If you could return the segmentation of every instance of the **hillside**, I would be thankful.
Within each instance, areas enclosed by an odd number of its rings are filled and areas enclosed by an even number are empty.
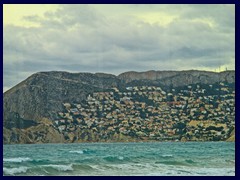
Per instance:
[[[24,81],[17,85],[11,89],[4,93],[4,124],[8,122],[10,117],[12,113],[18,113],[20,117],[25,119],[29,119],[38,121],[45,117],[50,119],[54,118],[55,112],[62,110],[62,103],[67,102],[80,102],[85,99],[88,94],[97,91],[113,87],[117,87],[121,85],[120,80],[116,76],[105,74],[76,73],[58,72],[41,72],[32,75]]]
[[[36,143],[36,139],[38,139],[38,133],[43,129],[42,134],[43,138],[38,142],[67,142],[64,138],[64,133],[61,132],[53,126],[53,121],[59,119],[59,112],[65,112],[69,111],[64,104],[69,103],[83,105],[86,103],[87,97],[97,92],[109,92],[114,88],[120,91],[126,91],[126,87],[133,86],[139,87],[142,86],[153,86],[160,87],[164,90],[170,92],[172,88],[181,88],[188,85],[200,84],[207,85],[223,82],[230,85],[235,83],[235,71],[229,71],[218,73],[203,71],[159,71],[137,72],[126,72],[117,76],[109,74],[99,73],[94,74],[88,73],[78,73],[58,72],[54,71],[50,72],[42,72],[34,74],[8,91],[4,93],[4,119],[3,123],[4,127],[4,143]],[[121,133],[114,137],[120,141],[123,140]],[[138,102],[139,97],[135,97],[135,101]],[[81,139],[86,139],[83,134]]]

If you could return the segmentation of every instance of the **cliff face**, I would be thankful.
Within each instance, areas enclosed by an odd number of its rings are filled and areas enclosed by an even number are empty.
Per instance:
[[[9,124],[10,120],[16,122],[12,117],[12,113],[18,113],[21,118],[30,120],[34,120],[38,121],[45,117],[50,119],[54,119],[54,116],[57,112],[62,110],[62,103],[67,102],[74,102],[78,103],[85,99],[88,94],[95,91],[99,91],[113,87],[117,87],[121,85],[120,81],[117,77],[113,75],[105,74],[97,73],[99,74],[81,73],[53,72],[43,72],[34,74],[19,84],[8,91],[4,93],[4,125]]]
[[[119,89],[123,89],[127,86],[132,85],[145,85],[149,84],[176,87],[191,84],[201,83],[204,84],[212,84],[216,82],[222,82],[235,83],[235,71],[229,71],[218,73],[203,71],[159,71],[137,72],[126,72],[117,76],[109,74],[99,73],[94,74],[88,73],[78,73],[58,72],[54,71],[52,72],[42,72],[34,74],[8,91],[4,93],[3,105],[4,111],[4,117],[3,121],[4,131],[4,143],[33,143],[38,142],[36,137],[41,136],[36,132],[42,132],[42,137],[39,143],[44,142],[63,142],[62,134],[52,128],[50,121],[56,119],[56,113],[64,111],[63,103],[69,102],[77,104],[86,99],[89,94],[94,92],[103,91],[115,87]]]

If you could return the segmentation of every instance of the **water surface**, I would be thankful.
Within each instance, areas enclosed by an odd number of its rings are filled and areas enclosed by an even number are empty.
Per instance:
[[[69,144],[37,144],[15,145],[4,145],[3,168],[4,176],[8,175],[25,176],[30,175],[39,176],[43,175],[78,176],[110,176],[114,175],[119,176],[179,176],[235,176],[235,143],[231,142],[156,142],[154,143],[91,143]]]

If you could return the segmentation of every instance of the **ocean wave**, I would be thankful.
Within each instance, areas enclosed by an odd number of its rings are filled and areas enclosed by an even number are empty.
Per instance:
[[[46,159],[35,159],[30,162],[33,164],[37,164],[35,165],[41,164],[45,164],[50,162],[50,160]]]
[[[81,150],[76,150],[74,151],[68,151],[71,153],[83,154],[85,152]]]
[[[235,171],[234,168],[199,168],[194,170],[191,172],[195,175],[206,176],[233,176],[235,175]]]
[[[111,162],[117,162],[125,160],[127,158],[125,158],[121,156],[106,156],[108,157],[103,157],[104,160]]]
[[[183,166],[191,166],[195,164],[197,164],[197,162],[196,162],[191,159],[185,159],[179,160],[175,159],[177,160],[171,159],[173,160],[164,160],[156,161],[155,164],[161,164],[168,165]]]
[[[96,163],[100,163],[100,158],[94,157],[85,157],[87,158],[80,159],[76,159],[75,158],[74,163],[82,163],[80,164],[85,163],[92,163],[92,164]]]
[[[174,156],[170,154],[164,154],[162,155],[161,156],[161,157],[168,158],[170,158]]]
[[[171,166],[159,164],[151,164],[147,163],[141,164],[122,164],[118,163],[120,164],[112,164],[96,165],[92,165],[90,166],[94,169],[89,169],[89,171],[84,170],[82,166],[77,168],[76,169],[79,174],[77,175],[97,175],[112,176],[112,175],[116,176],[120,175],[121,176],[234,176],[235,172],[234,168],[206,168],[208,167],[203,168],[197,167],[175,166]],[[85,171],[80,171],[83,170]]]
[[[84,154],[97,154],[99,152],[97,150],[85,149],[87,150],[83,150]]]
[[[120,160],[123,160],[125,158],[121,156],[118,156],[119,161]]]
[[[230,163],[231,163],[235,164],[235,160],[225,160],[225,162]]]
[[[89,171],[98,170],[97,165],[93,165],[81,164],[75,164],[74,166],[74,170],[79,171],[79,170],[84,171],[88,171],[91,170]]]
[[[182,166],[188,166],[188,163],[179,161],[173,161],[175,160],[171,161],[156,161],[155,164],[160,164],[169,165]]]
[[[21,173],[26,173],[29,168],[28,167],[20,166],[22,167],[14,168],[8,168],[4,167],[3,170],[4,174],[9,175],[13,175]]]
[[[190,159],[187,159],[184,161],[190,164],[195,164],[196,162]]]
[[[22,162],[27,161],[31,161],[33,160],[27,157],[19,157],[17,158],[3,158],[3,162]]]
[[[235,175],[235,171],[234,168],[206,168],[208,167],[203,168],[199,167],[194,167],[196,168],[191,168],[183,169],[177,168],[173,171],[172,172],[173,175],[186,175],[190,174],[192,176],[233,176]]]
[[[50,164],[48,165],[42,165],[42,167],[46,167],[55,169],[59,171],[73,171],[73,166],[72,168],[73,165],[72,164],[66,165],[60,165]]]

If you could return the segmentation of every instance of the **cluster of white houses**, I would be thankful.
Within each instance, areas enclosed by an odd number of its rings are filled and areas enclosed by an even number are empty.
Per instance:
[[[213,141],[224,140],[228,138],[232,130],[235,126],[235,92],[234,88],[230,88],[227,84],[221,83],[216,87],[213,85],[208,85],[204,88],[199,85],[182,87],[182,89],[172,89],[163,91],[161,87],[151,86],[131,87],[127,87],[124,91],[114,88],[105,92],[96,92],[89,95],[86,100],[80,104],[76,104],[69,102],[64,103],[65,112],[58,112],[59,118],[52,125],[72,141],[81,140],[88,141],[129,140],[140,140],[145,141],[149,140],[166,141],[172,140],[175,141]],[[215,88],[212,93],[207,92]]]

